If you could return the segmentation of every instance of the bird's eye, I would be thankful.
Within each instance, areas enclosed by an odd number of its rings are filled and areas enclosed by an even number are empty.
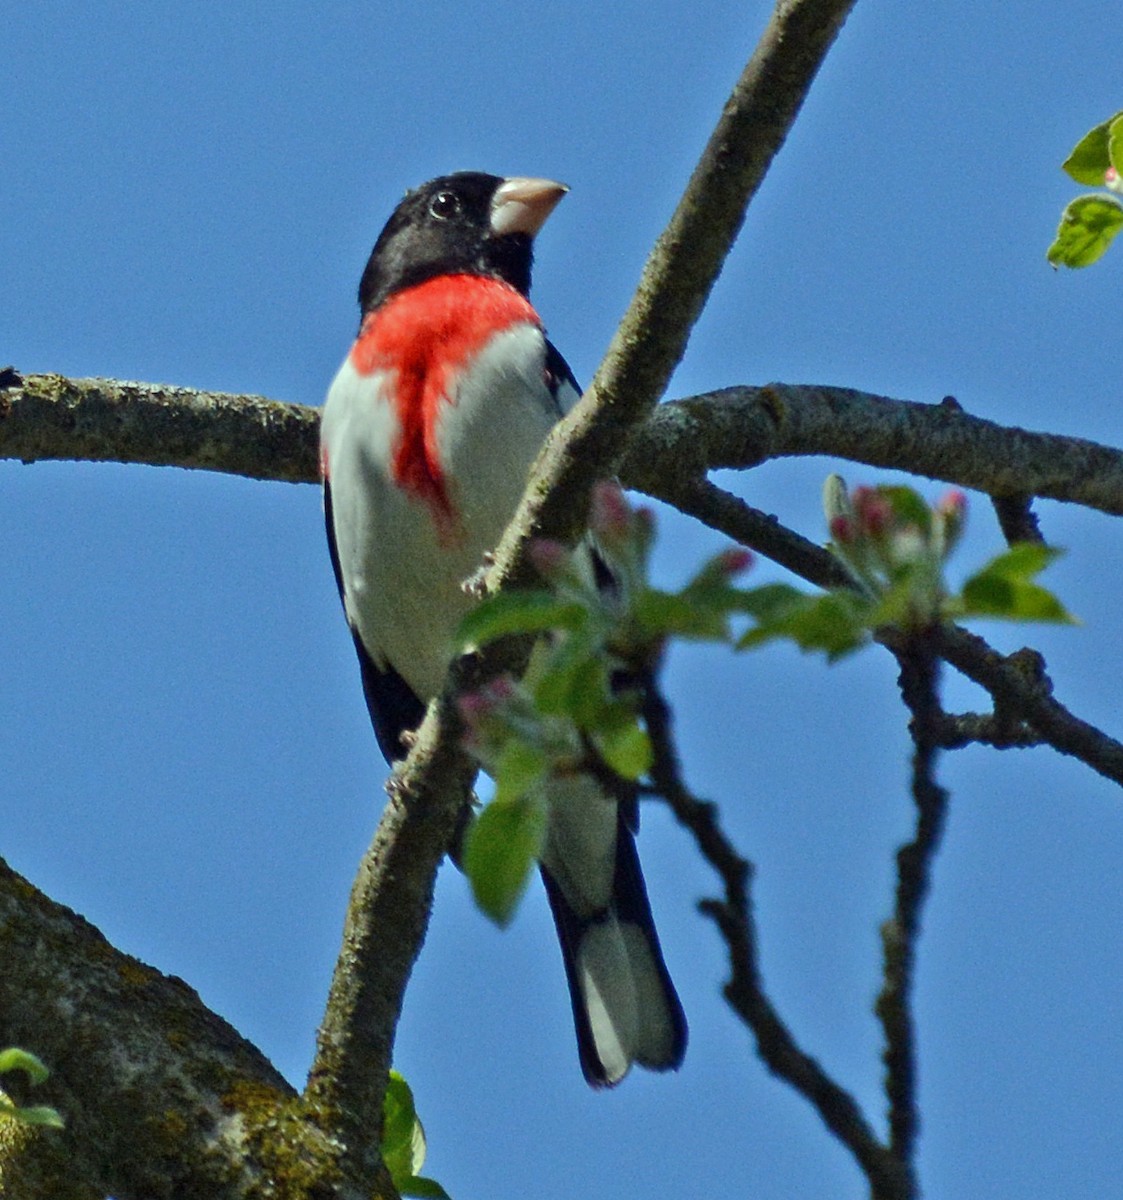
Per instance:
[[[442,220],[452,217],[460,211],[460,202],[456,193],[448,190],[442,190],[436,194],[430,204],[429,211],[435,217]]]

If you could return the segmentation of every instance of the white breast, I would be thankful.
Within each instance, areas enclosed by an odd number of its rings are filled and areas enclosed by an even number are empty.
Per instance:
[[[470,603],[461,586],[497,542],[524,491],[528,470],[559,411],[544,381],[545,341],[540,328],[522,323],[494,337],[474,360],[472,370],[452,379],[450,401],[442,406],[437,435],[448,495],[459,520],[454,536],[443,535],[429,503],[402,490],[392,479],[390,464],[399,433],[398,416],[386,399],[388,378],[384,372],[361,376],[347,358],[333,382],[324,409],[321,437],[331,484],[334,525],[348,617],[377,664],[393,666],[422,700],[430,698],[441,686],[451,652],[451,636]]]

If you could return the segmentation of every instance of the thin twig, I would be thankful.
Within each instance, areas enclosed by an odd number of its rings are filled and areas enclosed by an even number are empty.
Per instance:
[[[728,1004],[753,1032],[760,1056],[770,1070],[792,1086],[812,1104],[829,1130],[848,1148],[867,1177],[875,1200],[905,1200],[915,1194],[900,1159],[880,1142],[853,1096],[830,1077],[817,1061],[802,1050],[765,993],[760,974],[757,938],[750,893],[753,867],[739,855],[718,824],[716,805],[695,798],[684,782],[672,736],[670,711],[653,678],[647,679],[644,690],[644,718],[655,752],[651,776],[657,794],[664,798],[681,824],[691,832],[701,852],[723,882],[723,898],[703,900],[698,907],[716,923],[727,945],[731,975],[723,990]]]
[[[1123,744],[1078,717],[1053,697],[1053,690],[1040,655],[1024,649],[1009,656],[1000,655],[985,640],[955,625],[946,625],[933,632],[934,648],[946,661],[992,695],[998,724],[1010,728],[1025,724],[1053,749],[1082,761],[1093,770],[1123,787]],[[719,530],[747,545],[760,545],[760,516],[734,497],[703,481],[691,487],[666,487],[652,493]],[[769,522],[767,533],[770,555],[796,573],[820,586],[837,586],[838,563],[830,553],[783,526]],[[878,632],[875,640],[895,651],[901,646],[901,636],[888,628]]]
[[[911,634],[906,645],[898,651],[901,694],[911,714],[910,730],[914,744],[911,792],[916,806],[915,837],[898,851],[896,900],[893,916],[881,926],[885,979],[875,1007],[885,1035],[885,1087],[889,1105],[890,1147],[912,1176],[919,1121],[916,1090],[916,1060],[912,992],[922,908],[929,889],[932,865],[945,822],[947,794],[935,781],[935,765],[938,754],[937,734],[941,715],[938,697],[939,659],[926,632]]]
[[[932,731],[933,740],[944,750],[960,749],[972,744],[984,745],[997,749],[1023,749],[1046,745],[1044,738],[1024,722],[1016,720],[1013,724],[993,714],[968,713],[956,714],[941,713]]]

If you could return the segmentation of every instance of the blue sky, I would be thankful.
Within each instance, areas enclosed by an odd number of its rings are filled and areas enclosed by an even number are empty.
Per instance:
[[[23,4],[7,15],[0,87],[0,256],[6,276],[0,359],[21,369],[170,382],[318,404],[355,330],[357,279],[380,226],[404,188],[452,168],[552,176],[573,187],[540,238],[534,298],[579,378],[588,379],[768,10],[762,2],[450,5],[151,3]],[[180,975],[300,1084],[309,1062],[353,871],[378,816],[383,776],[328,566],[317,490],[136,466],[0,463],[0,657],[6,712],[0,727],[0,853],[47,892],[82,912],[124,950]],[[1119,252],[1083,274],[1053,274],[1043,255],[1072,186],[1058,166],[1078,136],[1121,106],[1103,3],[910,6],[859,2],[749,217],[669,394],[772,380],[836,383],[922,401],[954,393],[973,414],[1123,445],[1117,332]],[[539,890],[502,935],[476,913],[454,868],[442,870],[433,925],[408,996],[397,1049],[430,1135],[429,1172],[464,1197],[865,1196],[862,1178],[801,1101],[769,1077],[722,1001],[723,951],[693,905],[715,886],[668,815],[645,809],[641,852],[668,958],[692,1024],[692,1046],[679,1076],[633,1075],[613,1094],[590,1093],[578,1071],[560,962]],[[1122,797],[1087,770],[1044,750],[999,755],[976,748],[943,760],[953,808],[920,950],[921,1176],[933,1197],[1120,1197]],[[905,722],[888,656],[874,649],[833,668],[776,646],[742,661],[712,650],[673,653],[667,675],[691,783],[720,803],[727,827],[754,862],[766,983],[799,1038],[880,1120],[877,923],[888,913],[893,849],[909,829]],[[999,648],[1043,647],[1063,702],[1119,734],[1121,555],[1107,517],[1042,503],[1045,535],[1070,551],[1049,579],[1084,625],[1047,631],[979,627]],[[818,489],[832,462],[775,463],[728,484],[809,536],[823,538]],[[661,517],[660,578],[677,581],[720,542],[679,517]],[[960,570],[995,552],[1000,539],[985,501],[975,500]],[[978,706],[978,693],[949,678],[949,705]],[[883,477],[844,465],[852,483]]]

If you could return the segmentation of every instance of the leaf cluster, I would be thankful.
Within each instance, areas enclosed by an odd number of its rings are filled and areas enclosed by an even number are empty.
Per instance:
[[[57,1110],[48,1106],[32,1106],[22,1107],[14,1104],[0,1092],[0,1118],[8,1118],[24,1124],[59,1129],[64,1128],[64,1122]],[[18,1048],[8,1048],[0,1051],[0,1074],[18,1070],[24,1072],[33,1086],[45,1081],[49,1075],[48,1069],[36,1055]]]
[[[1101,192],[1076,198],[1065,207],[1055,239],[1047,251],[1048,260],[1052,265],[1079,268],[1092,264],[1104,254],[1123,224],[1123,204],[1116,196],[1123,193],[1123,111],[1092,129],[1079,141],[1063,164],[1063,169],[1077,182],[1088,186],[1108,188],[1108,193]]]
[[[482,602],[460,625],[459,648],[470,650],[516,634],[539,638],[524,679],[501,678],[460,700],[468,747],[495,782],[495,799],[475,817],[466,837],[463,864],[480,907],[500,925],[511,920],[547,833],[549,796],[580,776],[595,777],[602,786],[625,791],[643,780],[652,767],[652,746],[643,718],[645,686],[653,682],[665,646],[671,638],[720,643],[743,651],[780,639],[835,660],[870,642],[873,632],[886,626],[913,633],[942,622],[977,617],[1024,621],[1072,622],[1072,616],[1035,578],[1061,551],[1036,543],[1017,543],[971,574],[957,593],[946,586],[943,567],[962,531],[966,501],[957,491],[931,506],[910,487],[885,485],[848,492],[842,480],[832,475],[823,491],[832,549],[851,575],[851,586],[811,594],[781,582],[746,589],[735,582],[752,557],[739,547],[713,557],[678,591],[655,587],[647,577],[654,528],[650,512],[630,510],[616,485],[604,485],[594,502],[590,534],[613,571],[610,583],[595,572],[587,543],[573,553],[553,541],[537,544],[534,558],[546,585],[543,589],[503,592]]]

